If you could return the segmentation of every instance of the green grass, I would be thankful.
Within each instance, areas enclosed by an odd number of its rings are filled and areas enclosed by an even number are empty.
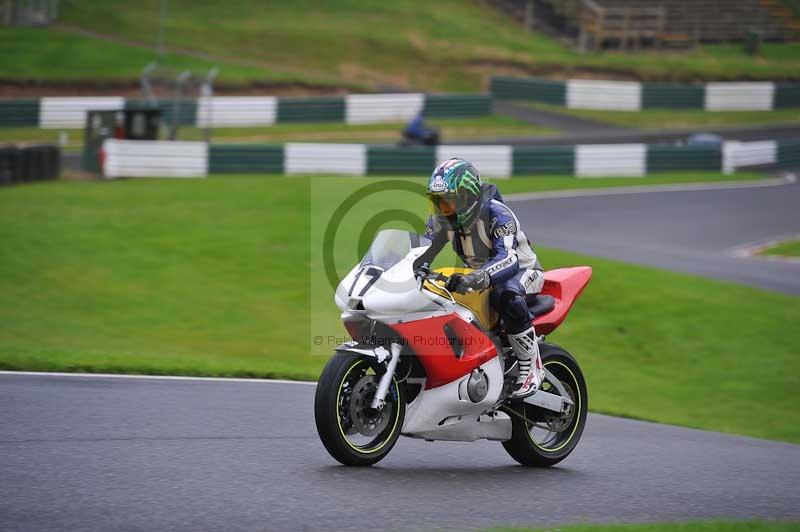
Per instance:
[[[398,122],[358,125],[336,124],[276,124],[272,126],[253,128],[221,128],[213,130],[213,141],[218,142],[265,142],[276,143],[292,141],[309,142],[354,142],[375,143],[398,142],[402,137],[401,133],[406,124]],[[426,120],[426,125],[438,127],[443,141],[469,140],[510,136],[533,136],[554,133],[552,130],[512,118],[496,115],[490,115],[485,117],[457,119],[434,119]],[[187,140],[203,138],[203,131],[196,128],[183,128],[179,134]]]
[[[707,172],[689,172],[659,173],[643,177],[607,177],[599,179],[591,178],[579,178],[560,176],[515,177],[511,179],[496,181],[501,190],[505,194],[532,192],[541,192],[557,190],[596,188],[610,188],[630,186],[679,184],[684,183],[713,182],[745,181],[765,178],[763,174],[745,172],[729,175]]]
[[[374,179],[253,176],[217,176],[203,180],[133,180],[109,182],[44,183],[0,189],[0,368],[11,369],[314,378],[327,359],[331,346],[313,347],[312,337],[344,335],[329,289],[323,281],[320,254],[321,236],[330,215],[346,195]],[[577,354],[587,376],[595,411],[800,443],[800,413],[797,409],[800,335],[795,325],[800,312],[800,299],[721,282],[541,248],[539,254],[546,268],[584,264],[594,267],[594,279],[563,328],[550,337]],[[424,217],[423,200],[409,193],[383,192],[346,215],[335,243],[335,261],[342,272],[356,262],[355,240],[385,203]],[[528,189],[545,189],[578,181],[572,178],[528,178]],[[743,319],[740,302],[747,301],[761,309]],[[584,186],[603,186],[599,180],[586,180]],[[517,179],[501,185],[508,193]],[[626,178],[626,184],[651,181]]]
[[[494,532],[792,532],[800,530],[800,523],[792,522],[760,521],[697,521],[681,523],[625,524],[601,525],[581,525],[561,526],[554,528],[502,528],[490,529]]]
[[[787,124],[796,124],[800,122],[800,109],[790,109],[767,111],[730,111],[710,112],[702,110],[671,110],[649,109],[636,112],[575,109],[569,109],[565,107],[539,103],[531,103],[531,107],[558,112],[573,116],[636,129],[654,129],[659,130],[670,129],[737,126],[753,126]]]
[[[50,80],[138,80],[144,67],[157,58],[153,50],[50,29],[34,28],[4,28],[0,33],[0,77],[13,79]],[[220,66],[223,80],[238,81],[265,77],[263,69],[230,63],[225,61],[207,60],[176,53],[169,53],[161,60],[164,66],[180,71],[191,70],[203,74],[215,65]]]
[[[302,142],[348,142],[383,143],[400,142],[404,123],[386,123],[359,125],[349,125],[341,123],[315,123],[311,124],[276,124],[271,126],[253,127],[214,128],[212,132],[212,143],[265,143]],[[486,117],[458,119],[430,119],[427,124],[439,128],[443,141],[472,140],[486,138],[545,135],[554,131],[512,118],[496,115],[490,115]],[[58,142],[60,131],[26,127],[20,128],[0,128],[0,142]],[[204,130],[186,126],[179,129],[178,137],[182,140],[204,140]],[[83,145],[83,130],[67,130],[68,137],[67,148],[78,149]]]
[[[759,253],[760,255],[773,256],[800,257],[800,240],[791,240],[763,250]]]
[[[661,79],[688,80],[713,79],[800,79],[800,43],[764,45],[761,57],[746,56],[739,45],[719,45],[672,53],[648,52],[633,54],[613,52],[582,54],[540,34],[530,34],[503,13],[481,2],[405,0],[382,2],[363,0],[336,0],[325,3],[307,0],[289,2],[234,0],[222,4],[208,0],[172,0],[168,6],[165,35],[166,49],[177,56],[205,54],[223,64],[222,80],[265,80],[316,83],[381,90],[388,86],[429,90],[474,91],[485,88],[488,75],[501,73],[549,75],[590,71],[596,75],[633,76],[644,80]],[[68,41],[66,34],[51,30],[5,30],[0,37],[3,49],[16,53],[0,63],[0,76],[45,79],[72,77],[137,77],[139,69],[153,57],[158,26],[159,1],[149,0],[137,3],[135,9],[122,0],[73,0],[60,3],[60,22],[66,26],[108,35],[120,42],[118,47],[82,35],[69,46],[70,56],[54,56],[51,41]]]

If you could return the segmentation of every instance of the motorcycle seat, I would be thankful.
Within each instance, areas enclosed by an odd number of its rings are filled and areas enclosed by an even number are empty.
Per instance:
[[[538,294],[526,294],[526,302],[531,313],[535,317],[545,314],[554,309],[555,305],[555,301],[554,296]]]

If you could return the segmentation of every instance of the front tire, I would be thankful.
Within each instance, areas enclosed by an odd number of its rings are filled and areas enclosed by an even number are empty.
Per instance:
[[[385,370],[374,358],[351,354],[337,354],[332,357],[323,370],[318,383],[315,398],[315,420],[320,439],[331,456],[346,466],[371,466],[385,457],[395,444],[402,428],[405,412],[405,400],[404,387],[393,379],[386,396],[386,404],[380,412],[369,408],[378,381]]]
[[[501,443],[509,455],[522,465],[533,467],[550,467],[565,459],[576,447],[584,429],[588,410],[588,396],[586,384],[582,373],[576,361],[567,351],[556,345],[543,343],[540,348],[543,366],[548,370],[560,381],[574,404],[566,413],[559,415],[520,401],[511,403],[512,439]],[[551,393],[559,394],[557,389],[545,379],[541,389]],[[522,414],[535,424],[530,424],[514,412]]]

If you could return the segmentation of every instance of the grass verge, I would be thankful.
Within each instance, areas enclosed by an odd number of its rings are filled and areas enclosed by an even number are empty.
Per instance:
[[[531,107],[557,112],[577,117],[635,129],[654,130],[713,127],[755,126],[800,124],[800,109],[788,109],[768,111],[726,111],[712,112],[700,110],[647,109],[635,112],[625,111],[606,111],[569,108],[540,103],[530,103]]]
[[[718,183],[757,180],[766,178],[763,174],[751,172],[744,172],[730,175],[708,172],[702,172],[684,171],[686,172],[658,173],[642,177],[630,177],[582,178],[548,175],[532,177],[516,177],[506,180],[495,181],[504,194],[580,189],[613,188],[632,186],[639,186],[702,183]]]
[[[350,125],[339,123],[314,123],[310,124],[276,124],[271,126],[253,127],[214,128],[212,132],[212,143],[272,143],[295,142],[340,142],[385,143],[400,142],[404,123],[386,123],[359,125]],[[545,135],[554,131],[512,118],[494,115],[484,117],[457,119],[433,119],[425,122],[429,125],[439,128],[442,140],[448,142],[486,138]],[[60,130],[48,130],[36,128],[0,128],[0,142],[59,142]],[[204,131],[195,127],[180,127],[179,140],[205,140]],[[67,130],[67,149],[82,149],[84,130]]]
[[[0,35],[0,77],[13,79],[50,80],[138,80],[145,65],[157,59],[154,49],[50,29],[38,28],[4,28]],[[221,79],[232,81],[266,78],[265,69],[222,61],[193,57],[183,53],[166,53],[161,59],[161,65],[180,71],[187,70],[204,73],[216,65],[221,68]]]
[[[800,240],[797,239],[789,241],[764,249],[759,252],[759,255],[770,256],[800,257]]]
[[[760,521],[697,521],[681,523],[625,524],[603,525],[583,525],[561,526],[554,528],[504,528],[490,529],[494,532],[792,532],[800,530],[800,523],[792,522]]]
[[[324,284],[319,248],[328,217],[346,196],[373,179],[288,177],[218,176],[204,180],[131,180],[112,182],[44,183],[0,189],[0,368],[9,369],[315,378],[330,352],[331,345],[313,346],[312,337],[343,336],[329,287]],[[537,249],[546,268],[583,264],[594,267],[594,279],[564,327],[550,338],[574,351],[585,369],[596,411],[800,443],[800,413],[797,409],[800,332],[794,326],[800,313],[800,299],[722,282],[547,249]],[[335,239],[335,263],[343,271],[355,263],[355,243],[371,217],[388,204],[424,217],[423,200],[412,194],[386,192],[347,214]],[[575,178],[528,178],[528,190],[548,189]],[[747,301],[761,309],[742,323],[741,301]],[[588,180],[585,186],[602,186],[602,180]]]

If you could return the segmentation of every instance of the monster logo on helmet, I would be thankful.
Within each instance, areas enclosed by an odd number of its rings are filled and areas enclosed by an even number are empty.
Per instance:
[[[473,164],[463,159],[454,158],[444,162],[437,167],[429,179],[428,188],[428,195],[434,214],[445,219],[451,228],[468,228],[476,219],[480,209],[482,185],[479,173]]]

